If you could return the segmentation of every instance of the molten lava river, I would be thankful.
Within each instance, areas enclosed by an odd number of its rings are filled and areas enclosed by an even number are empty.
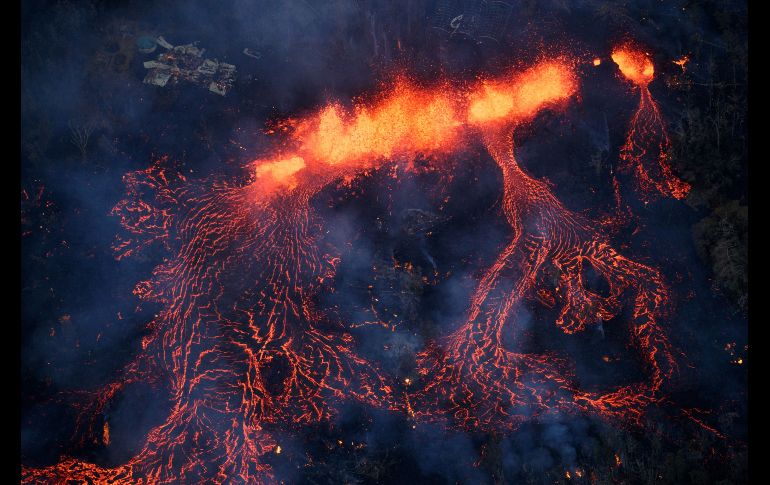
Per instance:
[[[667,400],[667,388],[680,371],[683,354],[667,338],[673,294],[655,262],[633,256],[613,229],[626,224],[632,204],[621,201],[620,187],[625,184],[641,203],[663,198],[684,199],[690,187],[668,166],[666,122],[648,86],[656,74],[650,55],[628,43],[611,50],[617,81],[638,103],[637,111],[628,113],[625,138],[614,180],[619,210],[601,218],[571,210],[555,195],[552,183],[529,174],[517,157],[516,143],[540,129],[536,119],[558,120],[565,110],[581,102],[581,77],[592,61],[558,53],[470,83],[447,79],[423,85],[402,74],[382,83],[378,93],[350,101],[334,102],[269,126],[272,146],[251,158],[240,177],[191,179],[166,157],[125,176],[126,196],[111,211],[123,228],[114,248],[117,259],[134,257],[150,245],[160,245],[168,255],[134,291],[138,299],[160,305],[138,354],[113,383],[87,393],[89,400],[78,410],[77,433],[80,439],[110,442],[109,427],[98,418],[127,385],[142,381],[167,390],[172,404],[163,422],[149,431],[140,450],[119,466],[105,467],[83,459],[63,457],[55,466],[23,468],[23,483],[270,483],[279,480],[269,458],[281,453],[281,433],[332,421],[346,402],[402,416],[416,427],[440,425],[450,429],[515,433],[521,426],[560,412],[588,416],[627,428],[643,426],[644,415]],[[413,377],[405,382],[359,351],[352,324],[318,302],[334,290],[335,274],[345,256],[324,238],[328,223],[313,205],[314,197],[331,186],[348,187],[384,168],[405,167],[403,173],[433,171],[449,181],[462,158],[475,151],[493,160],[503,180],[499,203],[508,238],[478,271],[461,320],[441,323],[445,330],[417,351]],[[623,328],[628,351],[639,364],[638,378],[601,390],[581,384],[570,356],[556,350],[531,351],[523,309],[552,309],[552,325],[567,339],[599,326]],[[585,281],[588,269],[606,283],[604,292],[593,288]]]

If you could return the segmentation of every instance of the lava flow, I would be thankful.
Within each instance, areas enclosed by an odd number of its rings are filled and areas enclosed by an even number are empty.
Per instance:
[[[248,164],[247,181],[189,181],[165,159],[125,177],[129,196],[114,207],[126,234],[115,246],[118,258],[130,256],[153,243],[161,243],[171,256],[134,290],[139,299],[162,304],[138,355],[117,382],[91,394],[92,404],[82,409],[79,429],[88,439],[108,441],[108,428],[93,424],[110,400],[134,380],[150,381],[170,391],[172,408],[164,423],[150,431],[141,450],[124,465],[108,468],[67,457],[50,468],[22,470],[24,483],[66,483],[70,480],[118,483],[190,483],[265,482],[274,477],[263,455],[280,449],[270,431],[330,420],[340,401],[350,400],[395,410],[404,408],[376,364],[358,356],[347,325],[322,311],[316,302],[319,292],[330,286],[339,258],[337,250],[323,241],[324,226],[309,201],[325,187],[358,176],[393,160],[430,156],[441,169],[442,159],[464,147],[470,136],[479,135],[503,173],[505,214],[515,236],[482,278],[470,304],[467,321],[444,342],[438,342],[418,357],[425,386],[407,399],[407,410],[413,418],[430,420],[451,413],[461,426],[507,423],[512,425],[549,408],[580,410],[634,419],[657,394],[676,364],[661,325],[669,295],[658,271],[620,256],[588,221],[564,208],[545,184],[527,175],[513,158],[512,131],[544,109],[562,107],[578,90],[574,64],[560,58],[544,60],[523,71],[458,89],[445,84],[428,89],[402,78],[369,102],[359,101],[350,110],[337,103],[279,125],[286,138],[269,154]],[[530,354],[503,345],[503,327],[517,324],[516,311],[527,298],[562,306],[556,325],[569,334],[618,315],[627,304],[632,310],[632,342],[642,353],[650,381],[600,394],[582,391],[572,380],[568,363],[552,355]],[[584,265],[590,265],[611,284],[608,298],[587,290],[581,277]],[[549,288],[544,269],[551,266],[559,275],[556,288]]]
[[[668,162],[669,137],[660,110],[649,89],[649,84],[654,78],[654,67],[648,54],[631,46],[622,46],[614,49],[611,55],[612,59],[618,66],[622,76],[637,86],[640,91],[640,102],[637,110],[631,119],[625,143],[621,149],[620,155],[621,163],[619,167],[620,171],[633,174],[642,202],[649,202],[658,196],[672,197],[676,199],[686,198],[691,186],[673,174]]]
[[[410,414],[416,418],[432,419],[447,412],[464,427],[513,427],[543,412],[576,409],[596,412],[604,416],[637,421],[647,405],[658,400],[658,393],[664,381],[671,376],[676,366],[671,347],[659,321],[666,315],[667,290],[658,271],[623,257],[583,218],[565,208],[555,197],[546,184],[527,175],[518,164],[513,154],[513,130],[542,109],[561,106],[577,91],[573,74],[567,70],[544,70],[536,67],[520,75],[514,91],[507,93],[490,87],[470,103],[471,120],[475,122],[487,148],[503,173],[503,209],[514,235],[497,260],[484,274],[472,298],[467,321],[441,345],[436,345],[419,355],[420,371],[426,382],[425,387],[411,398]],[[504,331],[507,325],[517,325],[517,312],[525,299],[536,299],[550,307],[562,305],[556,324],[566,334],[584,331],[588,326],[612,319],[627,305],[632,309],[632,345],[639,350],[649,373],[649,380],[635,385],[623,386],[602,394],[581,391],[574,383],[568,364],[554,355],[523,353],[525,334],[520,328]],[[593,267],[610,284],[609,296],[603,297],[587,289],[582,276],[585,265]],[[546,274],[559,274],[555,289]],[[512,344],[504,345],[504,333],[515,336]],[[498,108],[507,105],[520,107],[515,113]]]

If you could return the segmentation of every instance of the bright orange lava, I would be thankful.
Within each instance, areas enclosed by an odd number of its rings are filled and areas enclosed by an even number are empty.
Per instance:
[[[572,66],[563,60],[543,61],[519,75],[512,75],[507,79],[486,81],[469,94],[468,122],[480,128],[501,123],[515,123],[532,117],[546,105],[567,99],[577,90],[577,84]]]
[[[299,178],[337,177],[375,168],[386,161],[400,158],[411,159],[418,155],[431,156],[446,156],[463,148],[469,127],[480,128],[530,118],[545,105],[563,100],[578,88],[572,64],[563,59],[555,59],[542,62],[522,73],[511,72],[499,78],[486,80],[468,89],[452,89],[448,84],[425,89],[406,79],[399,79],[371,104],[357,104],[351,111],[333,103],[308,116],[289,121],[290,130],[279,155],[253,161],[260,189],[270,191],[297,188]]]
[[[624,77],[640,86],[645,86],[652,81],[654,73],[654,67],[648,54],[630,47],[620,47],[613,50],[611,56],[613,60],[618,66]]]
[[[569,71],[553,70],[540,65],[520,75],[514,93],[527,93],[526,116],[509,118],[482,126],[482,139],[503,173],[503,210],[513,230],[513,238],[482,278],[472,297],[467,320],[443,342],[432,345],[417,357],[424,386],[407,399],[407,410],[413,418],[426,420],[443,419],[447,413],[462,426],[470,428],[515,428],[524,421],[545,413],[575,410],[595,412],[603,416],[638,421],[647,406],[659,400],[658,391],[676,368],[673,352],[659,321],[667,314],[668,293],[659,272],[653,268],[634,262],[616,252],[601,233],[591,227],[590,221],[564,207],[554,196],[547,184],[531,177],[519,166],[514,156],[513,135],[516,125],[529,119],[539,110],[549,106],[556,108],[574,94],[576,86]],[[557,355],[525,353],[526,341],[517,314],[526,300],[535,300],[550,308],[562,305],[555,325],[568,334],[584,331],[589,326],[613,319],[626,307],[632,307],[632,333],[629,344],[641,351],[650,380],[602,393],[589,393],[577,388],[571,366]],[[586,289],[582,274],[585,266],[593,267],[610,285],[610,296],[603,297]],[[514,344],[503,343],[505,333],[516,336]],[[502,90],[496,89],[482,100],[497,98]],[[497,116],[474,118],[498,121]],[[501,110],[482,110],[495,115]],[[559,275],[554,286],[552,274]]]
[[[376,161],[403,156],[409,157],[417,153],[433,154],[450,152],[456,143],[460,121],[457,113],[455,100],[442,89],[424,90],[402,80],[387,96],[372,107],[358,105],[350,115],[336,105],[329,106],[316,115],[299,123],[295,136],[301,143],[300,152],[307,158],[331,165],[353,165],[357,168],[366,168]]]
[[[528,175],[513,156],[513,130],[546,109],[559,110],[577,95],[578,85],[573,63],[559,57],[540,61],[528,69],[456,89],[447,84],[427,89],[401,78],[371,102],[358,102],[350,110],[335,102],[307,116],[289,121],[282,147],[248,164],[253,177],[248,184],[191,182],[162,159],[146,170],[126,174],[127,198],[114,207],[125,233],[114,247],[118,257],[127,257],[158,241],[171,255],[134,289],[141,300],[159,303],[163,308],[152,322],[140,355],[126,367],[120,380],[94,392],[80,414],[78,429],[84,437],[109,443],[109,427],[95,424],[109,402],[128,384],[140,380],[169,389],[174,404],[164,423],[151,430],[141,450],[124,465],[109,468],[66,457],[54,467],[23,470],[23,483],[66,483],[71,480],[99,483],[265,483],[275,479],[265,457],[282,451],[269,431],[271,425],[291,428],[332,419],[340,402],[350,400],[402,412],[422,421],[445,419],[458,427],[511,427],[550,411],[589,412],[636,422],[649,404],[659,400],[661,387],[676,369],[673,352],[660,322],[667,316],[668,293],[659,271],[621,256],[586,218],[568,210],[558,201],[547,184]],[[329,288],[339,260],[338,251],[321,244],[325,228],[309,200],[330,183],[361,175],[396,159],[409,159],[422,155],[441,159],[462,148],[473,135],[480,136],[503,175],[503,210],[512,230],[512,239],[482,276],[459,329],[418,356],[420,383],[406,380],[409,390],[398,394],[395,382],[355,351],[354,340],[344,323],[317,307],[318,295]],[[516,312],[526,300],[560,308],[555,325],[568,335],[631,310],[629,344],[641,352],[648,380],[602,393],[585,391],[576,384],[570,364],[556,355],[524,353],[516,341],[511,348],[503,344],[503,328],[521,326]],[[605,298],[586,289],[582,274],[588,264],[607,280],[611,290]],[[648,83],[645,66],[638,70]]]
[[[675,176],[669,165],[667,152],[670,143],[665,125],[658,106],[653,98],[648,86],[653,79],[654,69],[649,56],[640,50],[628,46],[616,48],[611,55],[623,75],[639,87],[641,95],[639,106],[631,121],[625,143],[621,150],[620,156],[622,163],[619,170],[633,173],[641,199],[645,202],[649,202],[659,195],[682,199],[689,193],[690,185]]]

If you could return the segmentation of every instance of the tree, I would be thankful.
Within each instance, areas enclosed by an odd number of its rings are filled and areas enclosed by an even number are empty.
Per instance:
[[[70,142],[80,150],[83,161],[85,161],[87,153],[87,148],[91,134],[92,134],[96,124],[92,121],[78,122],[74,120],[70,120],[68,124],[70,129]]]

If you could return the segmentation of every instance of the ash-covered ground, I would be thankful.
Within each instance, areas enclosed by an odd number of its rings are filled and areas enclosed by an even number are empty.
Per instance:
[[[527,424],[512,433],[470,432],[439,425],[415,424],[400,414],[353,404],[338,410],[336,419],[281,435],[282,453],[269,457],[277,480],[296,483],[741,483],[747,482],[747,223],[747,9],[744,1],[403,1],[263,2],[239,0],[224,2],[23,2],[22,11],[21,233],[22,237],[21,463],[31,468],[52,465],[65,455],[112,467],[128,461],[170,410],[169,395],[142,382],[127,386],[107,407],[99,422],[108,424],[109,438],[76,445],[73,440],[79,392],[109,383],[137,352],[157,307],[139,301],[131,291],[167,255],[157,246],[138,257],[117,261],[111,247],[120,226],[109,211],[124,195],[122,176],[163,156],[180,163],[189,179],[234,175],[265,149],[264,123],[302,113],[331,100],[346,100],[371,91],[395,72],[407,72],[417,79],[473,79],[549,51],[600,57],[604,62],[583,72],[579,100],[558,117],[539,116],[517,142],[517,157],[525,171],[552,182],[554,194],[570,209],[596,219],[613,206],[612,175],[638,98],[608,57],[613,46],[629,38],[647,47],[657,70],[650,90],[659,104],[671,137],[671,167],[692,189],[687,198],[634,205],[635,222],[613,241],[637,260],[660,268],[672,289],[674,313],[664,324],[672,343],[683,352],[682,370],[663,403],[638,428],[572,414]],[[319,304],[356,323],[375,315],[389,325],[352,327],[356,350],[399,382],[415,381],[415,356],[431,340],[451,332],[462,319],[480,273],[489,266],[511,235],[500,208],[501,174],[484,152],[455,160],[451,182],[432,172],[417,174],[380,170],[347,186],[327,189],[312,201],[342,252],[334,283],[336,291],[322,297]],[[568,336],[553,328],[553,313],[533,307],[527,316],[539,346],[572,357],[581,385],[599,387],[637,380],[641,371],[626,346],[622,327]],[[140,40],[161,36],[174,47],[194,43],[205,58],[236,67],[224,96],[210,89],[209,79],[172,79],[162,87],[143,82],[164,47],[149,47]]]

